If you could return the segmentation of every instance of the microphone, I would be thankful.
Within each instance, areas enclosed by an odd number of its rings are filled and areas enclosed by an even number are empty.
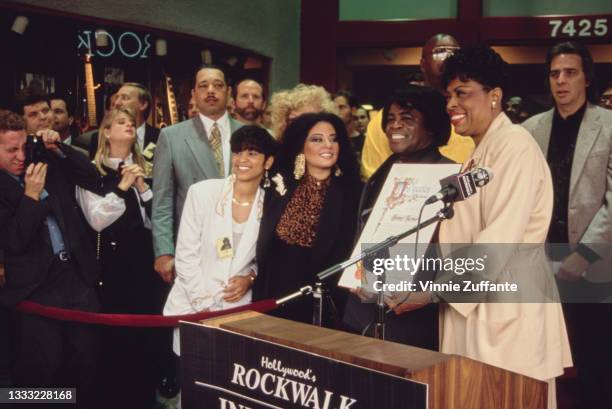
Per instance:
[[[427,205],[434,203],[440,200],[447,202],[451,202],[462,201],[476,193],[476,187],[482,187],[489,183],[493,178],[493,173],[489,168],[483,167],[478,167],[462,173],[452,175],[440,180],[442,188],[439,192],[427,199],[425,203]]]

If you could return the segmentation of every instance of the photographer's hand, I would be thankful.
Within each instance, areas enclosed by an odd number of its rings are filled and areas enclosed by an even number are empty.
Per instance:
[[[24,194],[27,196],[37,201],[40,199],[41,192],[43,191],[46,179],[47,168],[47,164],[41,162],[36,164],[30,164],[26,170],[25,174],[24,183],[25,181]]]
[[[45,130],[41,130],[36,133],[36,135],[41,137],[45,145],[46,149],[55,152],[62,152],[57,144],[62,141],[61,140],[59,133],[51,129],[47,129]]]

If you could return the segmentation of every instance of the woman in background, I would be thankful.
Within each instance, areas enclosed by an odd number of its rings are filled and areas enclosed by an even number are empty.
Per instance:
[[[113,108],[105,116],[100,127],[100,136],[94,162],[102,179],[102,192],[93,192],[77,187],[77,199],[89,224],[95,232],[97,244],[97,255],[102,268],[99,290],[102,311],[108,313],[147,314],[160,314],[166,287],[153,269],[153,253],[150,216],[153,193],[145,180],[144,160],[136,144],[135,119],[131,111],[121,108]],[[156,387],[162,376],[162,360],[172,355],[166,346],[171,333],[162,329],[110,327],[104,329],[104,349],[101,382],[103,393],[101,402],[110,397],[122,396],[122,403],[137,408],[146,408],[154,403]]]
[[[312,113],[325,112],[338,114],[338,110],[329,93],[323,87],[314,85],[299,84],[293,88],[294,89],[277,92],[272,95],[271,102],[271,112],[272,128],[274,135],[278,140],[282,140],[286,128],[291,122],[304,113]]]
[[[361,187],[358,168],[343,122],[336,115],[328,113],[308,113],[300,116],[291,123],[286,130],[272,172],[272,187],[266,194],[264,209],[257,246],[258,276],[253,289],[253,299],[279,298],[316,281],[315,274],[348,257],[352,248],[356,226],[358,201]],[[311,296],[305,296],[273,311],[275,315],[302,322],[312,322],[313,304]],[[344,300],[338,299],[340,293],[335,286],[339,277],[334,277],[329,284],[337,306],[344,305]]]

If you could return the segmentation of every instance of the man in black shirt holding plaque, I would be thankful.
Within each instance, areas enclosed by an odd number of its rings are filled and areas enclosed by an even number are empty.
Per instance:
[[[554,206],[548,241],[553,249],[552,258],[559,255],[559,244],[565,243],[566,252],[559,258],[560,266],[556,272],[564,304],[564,309],[570,329],[573,356],[582,390],[581,407],[602,408],[612,402],[612,377],[605,363],[612,362],[612,311],[609,270],[609,249],[612,242],[612,217],[610,208],[612,200],[612,113],[592,104],[596,99],[594,87],[594,64],[588,49],[577,42],[565,42],[550,48],[547,57],[549,85],[556,107],[526,121],[523,126],[531,132],[547,157],[554,185]],[[607,303],[594,304],[607,299]]]

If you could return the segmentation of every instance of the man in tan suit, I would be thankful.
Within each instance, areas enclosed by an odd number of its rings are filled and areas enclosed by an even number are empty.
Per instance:
[[[612,242],[612,222],[610,212],[612,197],[612,113],[589,102],[595,100],[593,61],[587,48],[577,42],[566,42],[554,46],[548,51],[547,62],[550,89],[555,103],[554,108],[526,121],[523,125],[535,138],[547,159],[552,175],[554,187],[554,206],[548,241],[558,254],[559,247],[556,243],[567,243],[557,275],[565,304],[564,309],[572,331],[570,339],[582,389],[581,408],[606,408],[612,401],[612,376],[604,363],[612,363],[612,304],[589,304],[603,301],[612,294],[610,283],[593,285],[592,281],[609,281],[609,260],[605,260]]]

